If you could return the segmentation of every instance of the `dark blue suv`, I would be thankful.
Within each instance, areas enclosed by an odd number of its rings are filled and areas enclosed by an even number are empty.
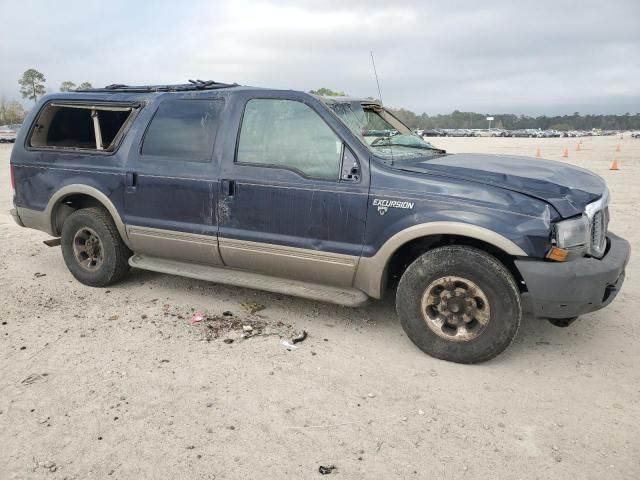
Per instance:
[[[375,100],[339,97],[323,98],[304,93],[198,81],[190,84],[134,87],[118,85],[87,91],[46,95],[30,113],[19,133],[10,162],[15,191],[13,216],[18,224],[50,233],[61,246],[66,265],[79,282],[100,288],[118,281],[133,267],[289,294],[351,306],[382,297],[388,285],[394,286],[398,316],[407,334],[417,346],[434,357],[465,363],[482,362],[502,352],[514,338],[521,322],[523,297],[535,317],[551,319],[556,325],[567,325],[579,315],[604,307],[614,299],[622,283],[630,252],[629,243],[608,231],[608,191],[602,179],[588,171],[561,163],[520,157],[445,153],[415,134]]]

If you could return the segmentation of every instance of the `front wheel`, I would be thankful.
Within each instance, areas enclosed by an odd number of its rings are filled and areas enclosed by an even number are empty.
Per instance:
[[[426,353],[436,358],[459,363],[469,364],[487,361],[504,351],[511,343],[517,334],[522,314],[519,291],[511,273],[495,258],[476,248],[464,246],[447,246],[434,249],[422,255],[409,266],[401,278],[397,292],[396,309],[404,330],[412,341]]]
[[[88,208],[75,211],[65,219],[62,230],[61,243],[63,257],[68,268],[75,278],[85,285],[100,287],[108,286],[121,280],[129,270],[128,260],[132,253],[123,242],[111,217],[107,211],[101,208]]]

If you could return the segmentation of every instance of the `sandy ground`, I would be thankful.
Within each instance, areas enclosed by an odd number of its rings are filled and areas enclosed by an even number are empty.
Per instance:
[[[589,168],[607,179],[613,196],[611,229],[630,240],[634,251],[626,283],[617,300],[606,310],[587,315],[566,330],[528,317],[509,351],[484,365],[464,366],[431,359],[413,346],[400,329],[391,298],[358,310],[135,270],[124,283],[106,290],[88,288],[75,281],[64,266],[59,248],[43,246],[46,234],[17,227],[7,212],[12,202],[8,164],[11,146],[0,147],[0,479],[26,478],[189,479],[318,478],[320,465],[337,467],[330,475],[347,479],[434,478],[513,478],[640,479],[640,328],[637,314],[640,307],[640,140],[611,138],[584,139],[578,152],[575,139],[434,139],[434,143],[453,152],[491,152],[534,156],[539,146],[544,157],[561,160],[562,148],[569,147],[569,162]],[[237,328],[215,337],[205,324],[190,325],[193,309],[217,315],[230,310],[237,325],[265,322],[264,334],[243,340]],[[288,336],[305,328],[310,337],[291,352],[282,346],[278,333]],[[240,306],[247,301],[263,304],[267,308],[251,316]],[[622,163],[620,172],[607,169],[614,157]]]

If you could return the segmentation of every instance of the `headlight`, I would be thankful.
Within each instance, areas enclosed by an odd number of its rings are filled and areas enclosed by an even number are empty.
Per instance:
[[[607,241],[606,237],[608,222],[608,207],[609,193],[606,189],[600,199],[587,205],[582,216],[558,222],[554,227],[552,245],[545,257],[557,261],[565,261],[580,255],[590,255],[600,259],[606,251]]]
[[[562,221],[555,224],[555,238],[556,244],[559,248],[575,250],[586,250],[590,242],[590,236],[589,219],[585,214],[580,217]]]

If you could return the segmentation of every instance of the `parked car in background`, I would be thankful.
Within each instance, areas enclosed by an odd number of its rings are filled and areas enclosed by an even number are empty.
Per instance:
[[[422,136],[425,137],[442,137],[446,136],[446,132],[442,129],[438,128],[434,128],[430,129],[427,129],[423,130]]]
[[[632,138],[640,138],[640,131],[634,131],[636,132],[632,132],[631,135]]]
[[[541,138],[557,138],[562,136],[562,133],[558,131],[554,130],[543,130],[539,132],[538,136]]]
[[[573,131],[568,131],[562,136],[567,137],[579,137],[590,136],[592,135],[591,131],[571,130]]]
[[[474,131],[472,131],[468,129],[444,129],[445,135],[445,136],[454,137],[470,137],[475,136],[473,132]]]
[[[492,136],[491,131],[490,131],[487,129],[475,129],[471,130],[473,132],[473,136],[478,137],[490,137]]]
[[[21,126],[20,124],[14,124],[8,125],[0,126],[0,143],[14,143],[16,139],[19,130]]]
[[[510,136],[514,137],[523,138],[530,138],[539,137],[539,131],[531,129],[519,129],[517,130],[512,130]]]

